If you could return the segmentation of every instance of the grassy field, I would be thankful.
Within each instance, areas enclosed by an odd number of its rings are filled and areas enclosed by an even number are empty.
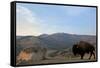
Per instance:
[[[89,55],[85,55],[84,58],[85,59],[80,59],[80,57],[73,57],[73,58],[65,56],[66,57],[61,56],[53,57],[55,58],[50,58],[46,60],[38,61],[40,62],[36,62],[33,64],[39,64],[52,63],[57,63],[70,62],[75,62],[88,61],[93,61],[97,60],[93,58],[93,55],[90,60],[88,59]]]
[[[23,62],[17,65],[24,65],[37,64],[43,64],[56,63],[61,63],[74,62],[80,62],[87,61],[85,62],[90,61],[96,61],[96,59],[94,59],[93,55],[90,60],[88,59],[89,55],[90,54],[85,54],[84,59],[80,59],[80,56],[74,57],[76,56],[63,56],[61,55],[53,57],[48,57],[47,59],[38,61],[33,61]]]

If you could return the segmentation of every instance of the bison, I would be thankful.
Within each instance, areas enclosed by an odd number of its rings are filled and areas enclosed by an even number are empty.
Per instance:
[[[90,54],[89,58],[90,60],[92,55],[93,55],[95,60],[95,55],[94,50],[95,52],[95,47],[91,44],[87,42],[83,41],[81,41],[77,44],[74,44],[72,48],[73,53],[76,57],[76,55],[80,55],[82,60],[83,58],[85,54],[85,53]]]

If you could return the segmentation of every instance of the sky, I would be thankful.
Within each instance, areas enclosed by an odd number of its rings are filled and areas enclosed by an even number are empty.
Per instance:
[[[82,35],[96,35],[96,8],[94,7],[88,7],[72,6],[67,6],[51,5],[37,4],[21,3],[17,3],[16,10],[16,22],[17,28],[16,26],[17,34],[18,35],[32,35],[37,36],[42,34],[46,34],[61,33],[77,34]]]

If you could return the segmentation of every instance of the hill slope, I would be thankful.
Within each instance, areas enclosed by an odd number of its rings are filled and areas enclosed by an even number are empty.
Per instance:
[[[87,41],[94,45],[96,44],[96,36],[84,35],[76,35],[64,33],[57,33],[49,35],[47,34],[43,34],[39,36],[22,36],[24,37],[20,36],[17,36],[17,45],[21,45],[20,46],[25,48],[30,47],[38,47],[36,46],[40,47],[43,47],[51,49],[64,49],[68,47],[70,47],[74,44],[82,40],[85,41]]]

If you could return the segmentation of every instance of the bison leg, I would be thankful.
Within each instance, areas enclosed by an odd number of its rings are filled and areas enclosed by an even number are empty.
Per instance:
[[[89,59],[91,59],[92,53],[94,52],[91,52],[90,55]]]
[[[93,55],[95,60],[95,54],[96,53],[92,52],[91,51],[89,59],[91,59],[92,53]]]
[[[93,54],[95,60],[95,53],[93,51],[92,55]]]
[[[81,59],[83,59],[84,54],[81,54]]]

